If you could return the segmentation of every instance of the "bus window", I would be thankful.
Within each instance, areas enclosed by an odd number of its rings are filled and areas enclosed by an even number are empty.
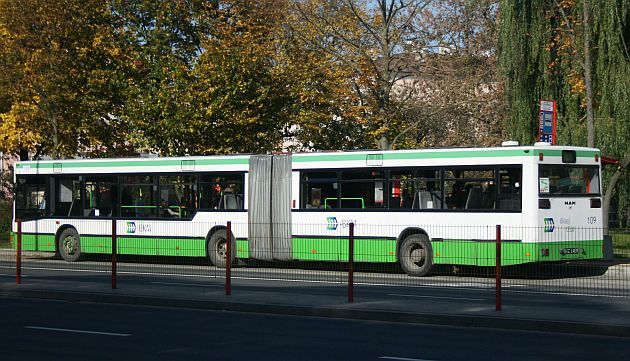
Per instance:
[[[197,192],[196,177],[187,175],[181,176],[160,176],[160,186],[159,193],[160,203],[159,216],[167,218],[191,218],[197,207]]]
[[[158,204],[157,199],[157,187],[154,182],[156,177],[148,175],[124,175],[121,179],[121,217],[136,218],[156,217]]]
[[[442,209],[442,197],[440,175],[439,169],[419,168],[408,170],[396,170],[390,172],[390,196],[389,205],[390,209],[402,208],[403,209]]]
[[[85,196],[86,200],[84,204],[85,208],[84,212],[90,217],[111,217],[118,216],[119,201],[118,200],[118,183],[116,177],[106,176],[88,176],[85,181]]]
[[[78,217],[84,217],[81,189],[82,182],[80,176],[75,176],[73,177],[53,177],[52,180],[54,192],[54,202],[52,210],[52,214],[56,216],[69,217],[67,216]]]
[[[499,171],[499,191],[497,209],[508,210],[521,210],[522,169],[520,168],[501,168]]]
[[[49,208],[46,203],[46,178],[42,176],[18,176],[15,193],[15,219],[27,219],[40,217],[48,215],[48,210]]]
[[[311,209],[338,208],[339,206],[338,200],[339,194],[339,184],[336,172],[329,172],[315,171],[313,172],[302,172],[301,176],[302,190],[302,208]]]
[[[341,172],[340,195],[340,208],[381,208],[385,207],[384,196],[384,188],[385,178],[384,171],[380,170],[362,170],[345,170]]]
[[[222,210],[244,210],[244,173],[208,173],[200,175],[200,188],[199,192],[200,206],[199,208],[207,210],[211,209]]]
[[[473,168],[469,169],[461,168],[445,170],[445,185],[446,203],[447,209],[487,210],[488,209],[494,209],[496,204],[496,189],[494,173],[494,169],[490,168]]]
[[[592,166],[553,165],[544,164],[539,166],[539,192],[542,194],[565,195],[599,195],[600,191],[599,175],[598,166]]]

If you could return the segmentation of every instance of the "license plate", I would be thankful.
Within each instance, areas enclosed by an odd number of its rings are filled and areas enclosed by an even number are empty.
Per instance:
[[[563,255],[569,255],[580,254],[584,253],[584,249],[582,248],[564,248],[560,250],[560,254]]]

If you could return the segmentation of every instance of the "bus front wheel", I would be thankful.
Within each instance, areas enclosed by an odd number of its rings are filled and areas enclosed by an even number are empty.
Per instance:
[[[58,241],[58,246],[59,252],[61,256],[65,261],[69,262],[73,262],[78,261],[81,257],[80,237],[76,229],[72,228],[67,228],[61,232]]]
[[[221,268],[226,267],[227,251],[227,231],[224,229],[215,232],[211,235],[207,242],[207,249],[208,255],[212,264],[216,266]],[[236,249],[236,243],[232,234],[231,241],[231,264],[234,264]]]
[[[402,268],[406,273],[412,276],[423,276],[428,274],[433,265],[433,249],[428,236],[424,234],[414,234],[405,238],[401,243],[399,247],[399,261]]]

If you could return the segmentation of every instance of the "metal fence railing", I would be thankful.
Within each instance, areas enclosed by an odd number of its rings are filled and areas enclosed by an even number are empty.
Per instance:
[[[134,277],[156,285],[187,279],[224,285],[228,279],[230,289],[238,287],[231,280],[247,281],[259,288],[303,284],[317,285],[348,284],[348,301],[352,300],[353,285],[380,287],[421,287],[448,290],[472,290],[493,292],[497,289],[498,261],[503,292],[517,294],[587,295],[630,298],[630,270],[627,249],[628,233],[613,234],[612,243],[615,248],[612,258],[605,258],[607,243],[603,241],[603,230],[594,228],[530,227],[486,226],[436,225],[372,225],[327,223],[323,224],[278,224],[254,227],[246,223],[230,222],[228,232],[228,222],[183,222],[107,220],[69,220],[63,224],[48,225],[34,221],[21,223],[19,232],[0,239],[0,266],[6,270],[28,272],[30,280],[50,282],[112,282],[112,288]]]

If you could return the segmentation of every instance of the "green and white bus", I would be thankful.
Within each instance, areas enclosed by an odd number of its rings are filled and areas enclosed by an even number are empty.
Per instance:
[[[201,156],[161,158],[89,159],[24,161],[16,164],[14,216],[22,222],[22,248],[26,250],[55,252],[68,261],[77,261],[83,254],[111,252],[111,223],[115,219],[118,236],[118,253],[126,254],[209,257],[213,265],[224,266],[226,259],[226,222],[231,221],[236,257],[243,259],[341,261],[348,260],[348,224],[355,223],[355,260],[359,262],[399,262],[403,270],[410,275],[424,275],[436,264],[494,266],[495,224],[503,227],[503,265],[601,258],[603,241],[599,149],[551,145],[542,143],[524,147],[508,143],[501,147],[379,151],[323,152],[268,155]]]

